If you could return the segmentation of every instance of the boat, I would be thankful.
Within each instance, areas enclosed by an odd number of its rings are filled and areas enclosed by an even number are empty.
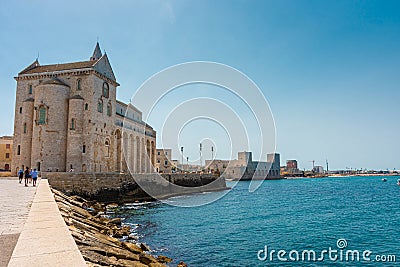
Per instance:
[[[386,178],[382,178],[383,183],[384,182],[387,182],[387,179]]]
[[[400,179],[397,180],[397,185],[400,186]]]

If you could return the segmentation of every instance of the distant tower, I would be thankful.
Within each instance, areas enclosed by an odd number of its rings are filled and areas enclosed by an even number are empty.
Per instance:
[[[251,164],[252,160],[252,152],[248,152],[244,151],[245,152],[238,152],[238,160],[240,165],[243,166],[249,166],[247,165]]]
[[[86,145],[83,138],[83,125],[84,121],[83,117],[84,111],[84,98],[79,95],[75,95],[69,98],[68,122],[67,139],[67,152],[66,165],[67,171],[70,169],[79,170],[83,169],[81,165],[83,161],[82,156],[86,151]]]
[[[55,171],[66,171],[66,158],[67,138],[66,134],[68,125],[68,100],[71,87],[57,77],[51,77],[41,82],[35,89],[35,101],[36,115],[34,118],[34,123],[32,141],[32,151],[36,152],[31,154],[31,164],[38,167],[41,166],[42,171],[50,170]]]

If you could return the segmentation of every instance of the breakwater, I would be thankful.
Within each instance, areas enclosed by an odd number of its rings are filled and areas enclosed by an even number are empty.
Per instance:
[[[43,172],[42,177],[47,178],[50,184],[53,188],[64,192],[71,195],[77,195],[104,203],[110,203],[115,202],[120,203],[124,203],[145,200],[160,199],[178,195],[214,191],[227,189],[225,181],[225,178],[216,176],[209,174],[162,174],[162,177],[158,174],[136,174],[110,173],[91,173],[61,172]]]

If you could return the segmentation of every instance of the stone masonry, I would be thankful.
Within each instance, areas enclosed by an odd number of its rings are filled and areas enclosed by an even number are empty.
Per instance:
[[[48,65],[40,65],[38,59],[19,73],[15,78],[17,82],[14,127],[14,142],[11,169],[15,176],[18,169],[26,167],[35,168],[41,171],[58,172],[72,171],[87,172],[121,172],[148,173],[153,171],[152,165],[155,161],[156,133],[151,126],[142,121],[142,113],[131,105],[116,100],[116,90],[119,85],[116,79],[107,55],[101,53],[98,42],[93,53],[88,61]]]

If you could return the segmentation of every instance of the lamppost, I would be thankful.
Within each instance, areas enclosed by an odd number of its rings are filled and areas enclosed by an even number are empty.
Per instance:
[[[187,157],[187,169],[189,172],[189,164],[188,163],[189,157]]]
[[[214,159],[214,150],[213,146],[211,146],[212,158],[213,161]]]
[[[182,145],[181,150],[181,158],[182,156],[181,164],[182,166],[181,171],[183,171],[184,167],[183,169],[184,164],[183,159],[183,154],[184,148]]]
[[[200,172],[202,169],[202,143],[200,142],[199,152],[200,156]]]

